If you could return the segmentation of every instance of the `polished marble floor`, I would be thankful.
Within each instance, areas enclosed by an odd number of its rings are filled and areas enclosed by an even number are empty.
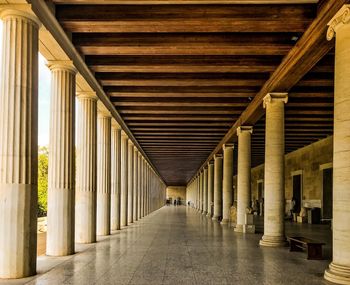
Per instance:
[[[329,260],[315,261],[307,261],[304,253],[290,253],[287,248],[260,248],[258,244],[261,234],[243,236],[229,228],[223,227],[200,214],[194,210],[183,206],[176,207],[168,205],[130,226],[107,237],[100,238],[98,244],[78,246],[76,255],[58,258],[42,256],[38,258],[38,276],[14,281],[2,280],[0,284],[45,284],[49,285],[62,284],[99,284],[103,285],[116,284],[215,284],[267,284],[271,285],[284,284],[292,285],[297,284],[330,284],[322,279],[324,269],[328,266]],[[288,234],[301,233],[309,237],[315,237],[319,240],[327,242],[326,256],[330,257],[330,230],[328,226],[300,225],[287,224],[286,230]]]

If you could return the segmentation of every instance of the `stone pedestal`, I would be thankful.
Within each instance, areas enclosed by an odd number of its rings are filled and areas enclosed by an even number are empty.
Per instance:
[[[133,190],[134,182],[134,146],[131,140],[129,140],[128,149],[128,224],[134,223],[133,222],[133,210],[134,212],[133,205],[133,200],[134,194]]]
[[[266,108],[266,121],[265,156],[265,173],[264,178],[265,199],[264,228],[264,235],[260,241],[260,245],[272,247],[282,246],[286,245],[285,231],[284,226],[285,193],[284,172],[284,108],[289,96],[285,93],[271,93],[264,97],[264,108]]]
[[[127,226],[128,224],[128,138],[122,131],[121,150],[121,226]]]
[[[203,215],[206,215],[208,212],[208,169],[209,168],[205,167],[203,173],[203,211]]]
[[[207,217],[212,217],[213,213],[214,194],[214,162],[212,161],[208,163],[208,205],[207,203],[208,212]]]
[[[120,230],[120,211],[121,201],[121,130],[118,124],[114,120],[112,121],[111,140],[111,230]]]
[[[98,112],[97,135],[97,229],[97,235],[110,235],[110,230],[111,204],[111,117],[109,113],[105,112]]]
[[[239,232],[243,232],[243,226],[245,223],[245,219],[246,211],[247,207],[250,207],[251,197],[251,147],[251,139],[252,127],[246,126],[242,126],[237,129],[238,141],[238,148],[237,187],[237,223],[235,231]]]
[[[49,62],[48,66],[52,72],[51,91],[50,118],[50,135],[48,181],[48,203],[46,255],[54,256],[66,256],[74,253],[74,245],[75,241],[74,234],[75,179],[75,82],[76,70],[71,61]]]
[[[1,58],[0,87],[0,200],[0,278],[22,278],[36,274],[37,222],[37,170],[38,144],[37,140],[38,132],[38,33],[39,22],[31,15],[18,10],[7,9],[1,12],[0,17],[3,21],[3,38]]]
[[[333,259],[325,273],[324,277],[329,281],[339,284],[350,284],[350,190],[350,138],[349,134],[350,126],[350,59],[350,5],[345,5],[335,16],[329,25],[328,36],[329,41],[335,35],[336,39],[335,58],[335,81],[334,104],[334,131],[333,170]]]
[[[230,215],[230,209],[232,205],[233,199],[233,151],[234,147],[233,144],[225,144],[223,147],[223,187],[222,185],[223,191],[223,218],[221,222],[222,225],[225,225],[229,223]]]
[[[219,218],[222,217],[222,184],[223,172],[222,174],[223,160],[222,155],[218,154],[217,153],[214,157],[214,209],[213,218],[211,219],[218,221]]]
[[[76,153],[76,160],[77,164],[76,171],[76,186],[75,209],[75,241],[79,243],[92,243],[96,241],[96,184],[97,168],[96,164],[97,152],[97,98],[94,92],[82,92],[78,94],[77,122]]]

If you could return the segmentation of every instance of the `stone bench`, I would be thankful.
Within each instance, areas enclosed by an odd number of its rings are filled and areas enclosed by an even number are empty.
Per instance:
[[[306,249],[307,255],[307,259],[310,260],[319,260],[323,259],[322,248],[322,246],[326,244],[325,243],[319,242],[303,237],[288,237],[288,239],[290,243],[290,251],[302,251]]]

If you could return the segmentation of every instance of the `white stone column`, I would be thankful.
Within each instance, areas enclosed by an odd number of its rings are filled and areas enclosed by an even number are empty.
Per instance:
[[[349,134],[350,126],[350,48],[350,5],[344,5],[342,9],[338,12],[329,24],[328,39],[331,40],[334,36],[336,37],[335,52],[335,80],[334,103],[334,135],[333,139],[334,143],[333,158],[333,259],[325,273],[324,277],[329,281],[339,284],[350,284],[350,190],[350,138]]]
[[[204,185],[203,181],[204,182],[203,176],[204,176],[203,172],[205,171],[201,170],[200,175],[200,213],[204,212],[203,211],[204,202],[203,201],[204,196],[204,192],[203,189],[204,191],[203,183]]]
[[[138,178],[138,201],[138,213],[137,211],[138,220],[142,218],[142,156],[140,152],[138,154],[138,168],[137,172]]]
[[[127,226],[128,224],[128,139],[127,135],[122,132],[121,149],[121,226]]]
[[[98,235],[110,235],[111,215],[111,116],[109,112],[103,111],[98,111],[97,130],[97,226],[96,230]]]
[[[219,218],[222,217],[222,189],[223,169],[223,158],[221,154],[218,154],[214,155],[214,211],[212,220],[214,220],[218,221]]]
[[[3,41],[2,45],[0,79],[0,278],[22,278],[36,274],[37,222],[37,206],[38,130],[38,34],[39,22],[30,14],[18,10],[6,9],[1,12],[0,17],[3,21]]]
[[[203,215],[206,215],[208,212],[208,169],[206,166],[203,171],[203,211]]]
[[[134,223],[133,222],[133,210],[134,212],[133,205],[133,198],[134,194],[133,189],[134,183],[133,178],[134,180],[134,146],[131,140],[129,138],[128,153],[128,224]]]
[[[76,150],[76,185],[75,208],[75,241],[79,243],[91,243],[96,242],[96,185],[97,167],[96,163],[97,157],[97,98],[94,92],[78,92],[77,125]]]
[[[247,207],[250,207],[251,199],[251,136],[253,128],[250,126],[242,126],[237,128],[238,142],[238,148],[237,187],[237,224],[234,230],[238,232],[243,232],[243,226],[245,223],[245,219],[246,211]]]
[[[137,221],[138,219],[138,203],[137,205],[138,199],[138,151],[135,145],[134,149],[134,153],[133,172],[133,221]]]
[[[213,208],[212,206],[214,202],[214,161],[210,161],[209,163],[208,161],[208,205],[207,203],[208,212],[207,217],[210,217],[210,219],[213,215]]]
[[[111,142],[111,230],[120,230],[120,226],[121,198],[121,129],[119,125],[112,119]]]
[[[140,194],[141,212],[141,218],[145,217],[144,216],[144,194],[145,180],[144,176],[145,166],[144,158],[142,156],[141,159],[141,185]]]
[[[264,186],[265,191],[264,198],[264,235],[260,241],[260,245],[273,247],[280,246],[284,246],[286,243],[284,226],[285,198],[284,169],[284,109],[288,99],[287,93],[269,93],[264,99],[264,108],[266,108],[265,149],[265,163]]]
[[[48,179],[48,205],[46,254],[54,256],[66,256],[74,253],[74,247],[75,239],[74,235],[75,183],[75,84],[76,70],[71,61],[57,61],[55,62],[49,62],[48,66],[52,72],[51,89],[50,118],[49,160]]]
[[[232,144],[225,144],[223,147],[223,186],[222,184],[223,192],[223,218],[221,222],[222,226],[228,224],[230,217],[230,209],[233,203],[233,153],[234,145]]]

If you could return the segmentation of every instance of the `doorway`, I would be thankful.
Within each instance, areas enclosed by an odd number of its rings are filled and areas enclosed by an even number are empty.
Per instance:
[[[322,209],[322,218],[328,220],[328,219],[332,219],[333,203],[333,168],[327,168],[322,170],[323,172],[323,183],[322,181],[323,189],[323,195],[322,200],[323,198]]]
[[[302,174],[297,174],[292,176],[293,184],[293,196],[295,200],[295,213],[299,213],[301,209],[302,203]]]

